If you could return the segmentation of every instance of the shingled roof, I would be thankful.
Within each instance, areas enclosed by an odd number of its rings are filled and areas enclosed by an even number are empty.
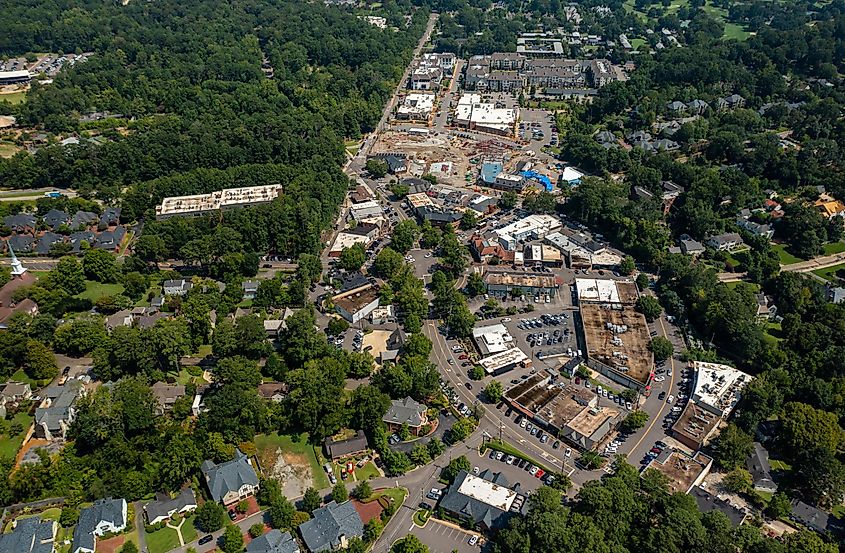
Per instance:
[[[202,464],[201,469],[206,479],[211,495],[215,501],[221,501],[227,493],[238,490],[245,485],[258,486],[258,477],[247,456],[236,448],[234,459],[218,464],[206,459]]]
[[[313,511],[313,518],[298,527],[308,549],[313,553],[332,550],[340,547],[344,539],[359,538],[363,536],[364,525],[360,516],[350,501],[338,504],[333,501],[324,506]]]

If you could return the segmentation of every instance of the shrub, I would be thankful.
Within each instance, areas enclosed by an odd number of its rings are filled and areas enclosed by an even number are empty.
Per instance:
[[[264,525],[261,523],[256,523],[249,527],[249,533],[252,538],[256,538],[262,535],[264,531]]]

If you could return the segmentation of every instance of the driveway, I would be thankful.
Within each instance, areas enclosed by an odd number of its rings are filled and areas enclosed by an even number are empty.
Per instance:
[[[448,411],[444,412],[442,410],[438,416],[438,428],[430,435],[406,442],[401,442],[390,446],[393,450],[408,453],[418,444],[426,445],[432,438],[436,437],[443,441],[445,433],[452,427],[456,420],[454,416]]]

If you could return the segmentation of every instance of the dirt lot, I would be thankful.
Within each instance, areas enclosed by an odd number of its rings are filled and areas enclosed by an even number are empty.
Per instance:
[[[316,459],[312,446],[305,441],[292,441],[289,436],[272,434],[257,437],[256,441],[258,461],[265,475],[278,480],[282,489],[282,493],[288,497],[297,497],[303,495],[306,489],[313,486],[320,489],[328,486],[328,482]]]

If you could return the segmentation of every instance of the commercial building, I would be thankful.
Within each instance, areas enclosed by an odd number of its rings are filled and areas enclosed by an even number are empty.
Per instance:
[[[387,426],[389,432],[398,432],[403,426],[407,426],[410,432],[415,436],[419,435],[421,430],[424,425],[428,424],[427,411],[427,407],[423,404],[417,402],[410,397],[407,397],[401,400],[392,400],[391,405],[382,420]]]
[[[577,278],[575,281],[578,301],[582,304],[586,303],[599,304],[626,305],[634,305],[638,299],[639,295],[636,285],[633,281],[627,280],[599,279],[587,278]]]
[[[501,245],[510,250],[515,250],[520,241],[543,239],[546,235],[561,229],[562,225],[559,219],[551,215],[539,214],[534,214],[513,222],[495,231]]]
[[[647,465],[646,469],[653,469],[668,477],[670,493],[680,492],[686,494],[690,493],[694,487],[699,486],[711,469],[713,462],[712,458],[700,452],[689,455],[683,452],[667,448]]]
[[[488,325],[490,326],[477,327],[473,329],[473,339],[481,355],[485,356],[505,351],[514,347],[514,340],[507,329],[503,324]]]
[[[401,104],[397,107],[396,114],[396,118],[402,120],[427,121],[431,114],[434,105],[435,95],[426,93],[411,93],[406,96]]]
[[[493,103],[483,102],[479,94],[464,94],[459,100],[455,110],[455,124],[469,129],[509,136],[515,134],[516,124],[519,119],[519,107],[510,108],[500,107]]]
[[[378,307],[379,303],[378,289],[373,286],[365,290],[339,298],[334,300],[336,312],[342,316],[347,321],[352,324],[364,319],[374,310]]]
[[[31,80],[30,72],[26,70],[20,70],[16,71],[0,71],[0,86],[27,83]]]
[[[524,254],[524,263],[526,266],[551,267],[561,267],[563,263],[563,259],[560,251],[552,246],[540,244],[525,245]]]
[[[523,514],[526,506],[525,497],[512,489],[507,479],[503,474],[486,470],[476,476],[461,470],[440,501],[439,507],[451,516],[468,522],[485,530],[491,530],[505,527],[512,516]]]
[[[518,367],[527,368],[532,366],[532,361],[519,347],[514,348],[490,355],[479,360],[478,364],[483,368],[488,375],[494,376],[502,374]]]
[[[644,316],[629,305],[606,303],[599,304],[582,302],[580,307],[581,327],[583,331],[588,366],[620,384],[638,390],[644,390],[653,375],[653,355],[648,347],[650,340],[649,330]]]
[[[350,207],[348,218],[359,223],[368,223],[379,224],[384,221],[384,213],[380,204],[377,201],[373,200],[356,204]]]
[[[236,448],[234,458],[225,462],[217,464],[210,460],[206,460],[201,464],[201,469],[211,495],[214,501],[229,505],[244,499],[254,494],[259,489],[259,480],[251,461],[246,455]]]
[[[505,399],[512,408],[527,416],[576,448],[583,450],[595,450],[621,422],[621,411],[610,404],[601,406],[599,396],[589,389],[569,384],[553,384],[550,377],[544,373],[539,373],[505,391]]]
[[[527,296],[548,296],[552,298],[556,296],[562,282],[559,277],[547,274],[488,272],[484,278],[488,294],[500,297],[510,295],[515,291]]]
[[[171,197],[165,198],[160,205],[156,207],[156,219],[165,219],[175,216],[200,216],[216,212],[222,209],[269,203],[279,196],[283,188],[280,184],[225,189],[207,194]]]

